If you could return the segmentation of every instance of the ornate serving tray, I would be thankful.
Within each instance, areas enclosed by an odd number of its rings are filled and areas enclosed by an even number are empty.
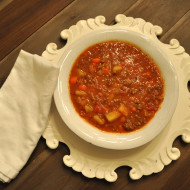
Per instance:
[[[94,19],[82,20],[68,29],[61,32],[61,36],[63,39],[67,39],[67,43],[62,49],[57,49],[56,44],[52,43],[48,44],[46,49],[43,53],[42,56],[56,64],[60,64],[59,60],[67,47],[76,40],[86,34],[96,30],[100,30],[110,28],[126,29],[132,31],[137,32],[146,36],[153,40],[159,47],[163,49],[168,56],[172,61],[177,72],[179,83],[179,96],[177,106],[173,116],[171,120],[164,130],[154,139],[150,142],[140,147],[128,150],[113,150],[101,148],[86,142],[73,133],[66,125],[61,118],[53,101],[52,104],[48,124],[43,136],[46,140],[47,146],[52,149],[56,149],[60,142],[65,143],[70,148],[70,155],[64,155],[63,160],[64,164],[74,169],[75,171],[80,172],[85,176],[89,178],[94,178],[105,179],[110,182],[117,180],[117,174],[114,170],[121,166],[129,166],[132,168],[129,174],[131,178],[135,180],[139,179],[144,175],[150,175],[153,173],[157,173],[163,170],[165,165],[170,164],[172,160],[176,160],[180,157],[180,153],[179,149],[172,146],[173,143],[177,136],[181,136],[184,142],[190,143],[190,94],[187,87],[187,84],[190,79],[190,57],[176,39],[172,39],[169,44],[164,44],[156,37],[162,33],[162,28],[145,21],[140,18],[125,17],[127,16],[120,14],[115,17],[116,24],[111,26],[105,25],[105,17],[101,16],[98,16]]]

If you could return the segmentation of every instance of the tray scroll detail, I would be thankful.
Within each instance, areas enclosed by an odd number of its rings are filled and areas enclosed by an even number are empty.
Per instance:
[[[69,45],[82,36],[93,31],[108,28],[115,28],[131,30],[145,35],[151,39],[161,47],[167,54],[172,61],[178,75],[179,83],[179,97],[177,106],[174,114],[171,120],[165,129],[155,139],[141,147],[129,150],[123,150],[121,151],[104,149],[85,142],[69,130],[69,129],[59,116],[54,101],[52,104],[48,125],[43,135],[49,148],[53,149],[57,148],[60,142],[64,143],[70,148],[70,155],[64,155],[63,160],[64,164],[78,172],[89,178],[95,177],[101,179],[105,179],[110,182],[117,180],[117,174],[114,170],[121,166],[130,166],[131,168],[129,174],[131,178],[135,180],[139,179],[144,175],[150,175],[153,173],[157,173],[163,170],[165,165],[171,164],[172,160],[177,160],[180,156],[180,150],[172,145],[177,136],[181,136],[183,141],[190,144],[190,94],[187,88],[187,84],[190,79],[190,57],[176,39],[172,39],[169,44],[164,44],[156,37],[162,34],[163,31],[161,27],[152,24],[140,18],[127,17],[124,15],[120,14],[115,17],[116,24],[111,26],[105,25],[105,17],[101,16],[98,16],[94,19],[82,20],[68,29],[64,30],[60,34],[62,38],[67,40],[67,44],[61,49],[57,49],[56,44],[52,43],[48,44],[46,49],[42,55],[47,59],[57,64],[62,54]]]

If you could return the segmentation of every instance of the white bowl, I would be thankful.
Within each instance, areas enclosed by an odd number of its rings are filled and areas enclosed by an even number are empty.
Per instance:
[[[157,44],[147,37],[138,33],[132,31],[120,29],[105,29],[92,32],[82,37],[76,41],[71,44],[65,51],[62,56],[60,60],[61,64],[60,71],[58,79],[58,84],[56,89],[54,95],[56,106],[60,115],[69,128],[76,134],[83,139],[88,142],[103,148],[123,150],[121,149],[129,149],[137,147],[145,144],[150,141],[154,138],[166,127],[172,116],[175,110],[178,98],[178,81],[176,72],[172,63],[167,56],[163,51]],[[93,44],[103,41],[109,40],[113,40],[115,39],[130,42],[138,46],[152,57],[157,64],[161,71],[162,77],[164,78],[165,88],[165,92],[164,99],[161,105],[161,107],[156,113],[152,120],[144,127],[140,130],[134,132],[122,134],[110,133],[101,131],[92,126],[81,118],[75,110],[71,101],[69,91],[69,77],[72,66],[78,56],[82,52],[87,48]]]

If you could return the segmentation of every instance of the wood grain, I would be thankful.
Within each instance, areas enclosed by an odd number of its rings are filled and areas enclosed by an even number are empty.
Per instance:
[[[0,0],[0,10],[1,10],[7,6],[7,5],[13,1],[14,0]]]
[[[166,43],[169,43],[170,40],[174,38],[178,40],[182,46],[186,49],[186,52],[190,54],[190,22],[189,23],[190,15],[190,11],[188,11],[184,16],[175,23],[163,37],[161,37],[161,40]]]
[[[59,35],[62,30],[70,27],[71,25],[76,24],[77,21],[84,19],[93,18],[99,15],[104,15],[107,19],[106,23],[109,24],[114,20],[115,15],[123,12],[131,6],[134,0],[130,0],[126,1],[124,0],[120,0],[118,6],[116,6],[118,1],[116,0],[112,0],[96,1],[95,6],[94,5],[94,0],[79,0],[81,1],[76,1],[71,4],[62,11],[40,29],[37,31],[21,44],[16,48],[6,57],[0,62],[0,71],[3,70],[3,72],[0,72],[0,86],[2,86],[15,62],[16,58],[18,55],[21,49],[23,49],[28,52],[37,54],[41,55],[45,49],[48,43],[53,42],[57,44],[58,48],[61,48],[65,43],[60,37]],[[103,10],[101,10],[104,9],[104,13]],[[97,7],[102,7],[100,8]],[[1,43],[1,38],[0,41]]]
[[[47,0],[35,0],[31,1],[25,0],[15,0],[12,2],[1,11],[0,12],[0,43],[1,41],[0,50],[0,60],[3,58],[15,48],[42,26],[49,20],[70,3],[74,0],[53,0],[55,1]]]
[[[59,49],[66,43],[58,37],[61,31],[76,23],[78,20],[92,18],[99,15],[104,15],[106,18],[106,24],[113,24],[115,15],[123,12],[126,16],[140,17],[162,27],[164,31],[160,39],[164,42],[168,43],[171,38],[177,38],[181,44],[190,54],[190,37],[189,33],[190,21],[190,0],[157,0],[153,1],[149,0],[106,0],[102,1],[96,0],[79,0],[71,1],[67,0],[58,2],[58,0],[52,1],[48,0],[45,4],[44,1],[36,0],[27,2],[19,0],[15,0],[0,12],[0,44],[2,44],[7,48],[0,47],[0,85],[2,85],[9,73],[21,48],[31,53],[41,54],[48,43],[53,42],[57,44]],[[165,167],[162,172],[148,176],[143,176],[140,180],[134,181],[130,179],[128,174],[131,168],[127,167],[121,167],[116,170],[118,174],[118,180],[112,184],[104,180],[94,179],[89,179],[65,166],[62,161],[63,156],[69,154],[69,150],[66,145],[62,144],[55,150],[48,149],[45,144],[45,140],[41,138],[35,150],[31,156],[28,162],[19,175],[9,184],[4,184],[0,183],[0,190],[34,190],[59,190],[71,190],[75,189],[79,190],[83,190],[87,189],[92,190],[100,189],[119,190],[153,190],[188,190],[190,187],[190,145],[183,143],[180,137],[174,143],[174,147],[178,147],[181,151],[181,155],[180,159]],[[1,34],[7,35],[6,41]],[[27,14],[27,7],[31,7]],[[23,15],[21,18],[16,14]]]
[[[132,16],[136,18],[142,18],[147,21],[152,23],[153,24],[158,25],[162,27],[165,33],[183,16],[189,11],[190,7],[190,1],[186,0],[160,0],[156,0],[153,2],[152,0],[148,0],[144,1],[145,0],[139,0],[132,8],[125,11],[124,14]]]

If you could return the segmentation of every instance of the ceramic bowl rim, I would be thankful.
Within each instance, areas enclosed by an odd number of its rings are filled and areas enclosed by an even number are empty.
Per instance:
[[[160,46],[151,39],[145,35],[132,31],[124,29],[118,29],[104,29],[92,32],[83,36],[69,45],[68,45],[59,61],[61,65],[59,74],[58,79],[58,84],[54,94],[55,103],[58,111],[61,117],[66,124],[73,132],[86,141],[100,147],[104,148],[121,150],[125,149],[129,149],[144,145],[145,144],[155,138],[166,126],[170,120],[175,110],[177,104],[178,96],[178,80],[176,72],[172,62]],[[130,35],[141,38],[149,43],[153,47],[159,52],[159,54],[163,56],[163,59],[167,60],[167,65],[171,72],[173,83],[174,93],[172,101],[170,105],[171,110],[166,110],[165,114],[169,111],[167,118],[165,115],[165,120],[164,125],[159,120],[158,125],[159,127],[152,132],[151,133],[149,128],[147,131],[147,126],[135,132],[127,134],[119,134],[107,133],[99,130],[93,127],[82,119],[78,114],[73,112],[74,108],[70,111],[67,104],[72,107],[73,106],[71,102],[66,102],[63,98],[64,93],[64,97],[70,94],[64,92],[69,90],[64,88],[63,89],[63,85],[68,85],[68,78],[65,80],[63,75],[69,73],[65,73],[64,68],[68,65],[67,60],[76,48],[77,46],[80,50],[79,44],[82,42],[85,42],[85,40],[95,37],[97,35],[104,35],[109,34],[112,36],[113,33],[126,33],[126,35]],[[89,130],[85,131],[81,128],[84,126]],[[146,137],[142,137],[143,133],[147,133]],[[77,117],[77,121],[78,122],[74,121],[74,116]],[[151,126],[152,120],[147,124]],[[162,105],[159,111],[162,112]],[[81,52],[85,49],[81,49],[81,51],[77,50],[77,51]],[[138,46],[140,44],[133,43]],[[137,134],[141,134],[139,136],[133,134]],[[143,50],[145,49],[140,46]],[[66,100],[68,101],[68,96]]]

